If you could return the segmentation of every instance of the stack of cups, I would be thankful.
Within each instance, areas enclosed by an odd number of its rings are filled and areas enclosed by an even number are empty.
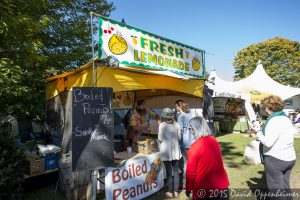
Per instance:
[[[127,153],[130,154],[132,153],[132,147],[127,147]]]

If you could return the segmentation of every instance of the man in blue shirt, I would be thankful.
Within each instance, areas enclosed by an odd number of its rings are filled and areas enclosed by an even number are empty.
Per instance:
[[[177,100],[175,104],[176,109],[177,113],[177,122],[180,126],[181,128],[182,138],[180,142],[182,157],[179,168],[182,173],[181,182],[182,182],[182,186],[183,190],[185,188],[186,180],[186,175],[185,177],[186,172],[187,154],[187,152],[194,140],[194,136],[189,132],[189,121],[192,117],[192,116],[189,112],[189,105],[185,102],[182,100]]]

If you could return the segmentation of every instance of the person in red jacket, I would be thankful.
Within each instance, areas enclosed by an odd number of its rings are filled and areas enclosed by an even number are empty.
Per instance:
[[[215,138],[211,136],[210,130],[204,118],[200,117],[193,117],[189,122],[189,126],[190,132],[195,136],[195,141],[190,147],[188,151],[187,167],[186,174],[186,194],[189,198],[192,191],[192,199],[229,199],[229,193],[228,189],[229,183],[228,179],[227,174],[224,168],[220,147],[218,143]]]

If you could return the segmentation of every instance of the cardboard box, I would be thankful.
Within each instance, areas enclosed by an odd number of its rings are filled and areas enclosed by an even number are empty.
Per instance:
[[[151,137],[143,136],[138,136],[133,139],[133,151],[139,153],[148,155],[149,154],[159,151],[157,139]]]
[[[26,156],[25,161],[25,174],[30,175],[28,176],[33,176],[37,175],[42,174],[45,172],[45,163],[44,159],[37,155],[33,155],[31,156]]]

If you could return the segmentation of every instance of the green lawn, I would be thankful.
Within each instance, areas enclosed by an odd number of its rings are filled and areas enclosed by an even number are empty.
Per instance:
[[[230,184],[230,188],[260,188],[264,186],[262,182],[260,181],[262,176],[263,169],[264,169],[262,164],[256,165],[248,165],[243,162],[243,155],[245,147],[248,144],[254,139],[252,138],[246,137],[242,134],[229,134],[222,136],[218,137],[217,139],[221,147],[223,158],[224,163],[229,179]]]
[[[261,179],[264,168],[262,164],[256,165],[248,165],[243,163],[243,153],[246,145],[250,143],[254,139],[252,138],[246,137],[242,134],[230,134],[222,136],[217,138],[218,142],[219,142],[222,149],[223,160],[225,165],[226,170],[230,181],[230,188],[246,188],[248,189],[265,187],[265,183]],[[300,188],[299,182],[300,183],[299,179],[300,169],[300,163],[296,161],[296,164],[293,169],[291,177],[291,188]],[[294,146],[296,151],[297,159],[298,161],[300,158],[300,139],[295,138],[295,142]]]
[[[263,170],[263,165],[248,165],[243,163],[243,153],[246,145],[250,143],[253,139],[248,137],[244,137],[244,134],[229,134],[217,137],[218,142],[219,142],[222,149],[223,159],[230,183],[230,188],[237,189],[249,189],[264,188],[265,184],[262,178]],[[52,186],[30,192],[25,194],[25,200],[36,200],[40,199],[47,200],[62,200],[66,199],[63,195],[58,192],[54,193],[55,187],[54,185]],[[296,161],[296,164],[292,171],[291,180],[291,188],[300,188],[300,181],[298,180],[300,175],[300,163]],[[164,198],[164,189],[157,193],[147,198],[149,200],[156,200]],[[300,160],[300,139],[295,139],[295,147],[297,155],[297,160]],[[182,191],[178,199],[187,199]],[[99,196],[97,199],[102,199],[104,198]]]

